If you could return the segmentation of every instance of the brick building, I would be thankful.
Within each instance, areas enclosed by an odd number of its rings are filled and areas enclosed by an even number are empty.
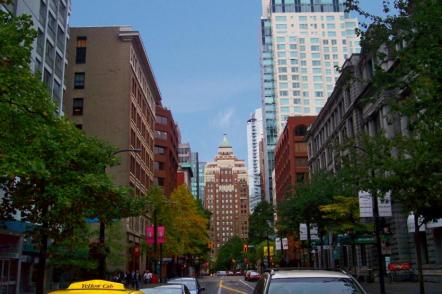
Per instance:
[[[165,195],[169,196],[177,186],[178,155],[179,133],[177,125],[176,125],[171,111],[160,104],[156,104],[156,115],[154,147],[155,160],[154,165],[154,169],[155,183],[162,187]]]
[[[132,187],[136,195],[145,194],[154,181],[154,173],[153,169],[154,157],[155,107],[161,101],[161,97],[139,33],[130,27],[124,26],[113,27],[93,27],[71,28],[68,46],[69,52],[69,66],[66,73],[67,87],[64,102],[65,114],[80,128],[87,134],[98,138],[120,149],[139,148],[142,152],[134,153],[119,153],[120,165],[106,169],[116,184]],[[117,269],[126,270],[145,269],[146,258],[141,254],[139,249],[145,237],[145,229],[149,220],[141,216],[122,220],[122,227],[126,234],[121,240],[124,250],[122,254],[125,260],[124,264],[114,265]]]
[[[294,116],[287,119],[287,123],[278,140],[275,150],[275,181],[276,185],[275,189],[276,193],[276,201],[278,203],[285,198],[286,194],[295,190],[297,184],[303,183],[308,177],[309,169],[308,164],[307,143],[304,137],[308,128],[315,120],[317,116]]]

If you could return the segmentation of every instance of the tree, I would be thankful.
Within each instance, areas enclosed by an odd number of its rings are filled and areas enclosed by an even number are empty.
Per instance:
[[[271,204],[265,201],[261,201],[255,208],[253,212],[249,218],[249,227],[251,228],[248,235],[249,243],[252,244],[257,244],[263,241],[267,238],[269,234],[274,232],[273,225],[274,212],[273,208]]]
[[[116,160],[111,156],[114,148],[86,135],[65,119],[57,115],[55,105],[46,88],[37,75],[32,74],[29,67],[31,47],[36,35],[29,16],[15,17],[0,10],[0,130],[0,183],[3,193],[0,212],[1,219],[11,219],[19,210],[22,221],[36,224],[34,231],[30,232],[39,245],[39,261],[37,273],[37,293],[43,293],[49,239],[61,246],[67,246],[68,239],[87,229],[85,219],[97,217],[106,221],[116,218],[125,217],[134,214],[131,195],[128,190],[114,185],[104,172],[105,167],[116,164]]]
[[[278,205],[278,224],[285,230],[290,229],[297,236],[300,223],[305,223],[309,229],[313,224],[318,224],[318,232],[322,242],[322,237],[324,234],[324,221],[322,218],[322,213],[319,207],[322,205],[331,204],[333,197],[342,193],[342,188],[339,184],[334,175],[328,172],[319,172],[312,175],[311,181],[301,186],[297,187],[295,192],[287,197],[287,198]],[[309,263],[312,264],[312,258],[310,249],[311,241],[310,230],[307,230],[307,247],[309,250]]]
[[[170,196],[170,200],[173,208],[173,220],[171,226],[167,230],[171,232],[168,236],[166,231],[167,242],[170,243],[170,253],[177,255],[192,254],[190,255],[200,256],[207,253],[208,235],[207,233],[208,221],[207,217],[200,212],[197,201],[189,191],[185,185],[181,185],[174,190]]]
[[[228,241],[219,248],[216,260],[215,268],[218,270],[234,270],[235,265],[242,260],[243,256],[243,244],[246,242],[236,235]]]
[[[442,33],[439,20],[442,15],[442,7],[438,1],[430,0],[413,1],[409,0],[394,1],[392,8],[389,1],[383,1],[385,16],[376,16],[361,9],[357,1],[347,0],[347,8],[367,17],[371,23],[369,29],[361,32],[361,42],[364,53],[375,60],[375,69],[372,83],[373,91],[367,98],[368,102],[383,103],[391,107],[390,119],[400,119],[407,122],[401,133],[397,133],[393,139],[391,148],[393,160],[388,160],[378,165],[389,174],[395,198],[402,204],[407,213],[413,210],[415,218],[416,251],[420,285],[420,292],[424,294],[424,288],[419,238],[418,219],[421,215],[425,222],[442,216],[440,206],[442,202],[440,194],[442,179],[440,151],[442,147],[442,117],[440,113],[442,106],[441,91],[442,83],[440,82],[442,69],[441,52]]]

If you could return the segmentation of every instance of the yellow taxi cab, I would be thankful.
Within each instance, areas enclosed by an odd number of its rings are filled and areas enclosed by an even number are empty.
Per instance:
[[[102,280],[91,280],[87,281],[84,281],[72,283],[67,289],[49,292],[49,294],[143,294],[143,292],[136,290],[126,289],[123,284]]]

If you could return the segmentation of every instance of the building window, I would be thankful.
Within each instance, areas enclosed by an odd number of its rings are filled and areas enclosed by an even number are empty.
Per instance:
[[[294,131],[294,135],[297,136],[305,136],[307,129],[305,125],[299,125],[295,127]]]
[[[76,64],[84,64],[86,61],[86,51],[87,37],[83,36],[79,36],[81,37],[77,37],[76,50]]]
[[[81,130],[82,128],[83,130],[83,125],[81,124],[76,124],[75,126],[76,128]]]
[[[303,173],[296,173],[296,183],[304,183],[305,179],[305,174]]]
[[[74,98],[73,101],[73,115],[83,115],[84,99],[82,98]]]
[[[74,89],[84,89],[85,81],[85,73],[83,72],[76,72],[74,78]]]

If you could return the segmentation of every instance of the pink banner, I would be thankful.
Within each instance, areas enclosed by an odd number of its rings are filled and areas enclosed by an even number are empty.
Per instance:
[[[146,228],[146,240],[148,245],[153,245],[155,240],[154,239],[154,228],[153,226],[149,226],[147,227]]]
[[[158,226],[157,229],[157,243],[159,244],[163,244],[165,240],[165,227],[163,226]]]

